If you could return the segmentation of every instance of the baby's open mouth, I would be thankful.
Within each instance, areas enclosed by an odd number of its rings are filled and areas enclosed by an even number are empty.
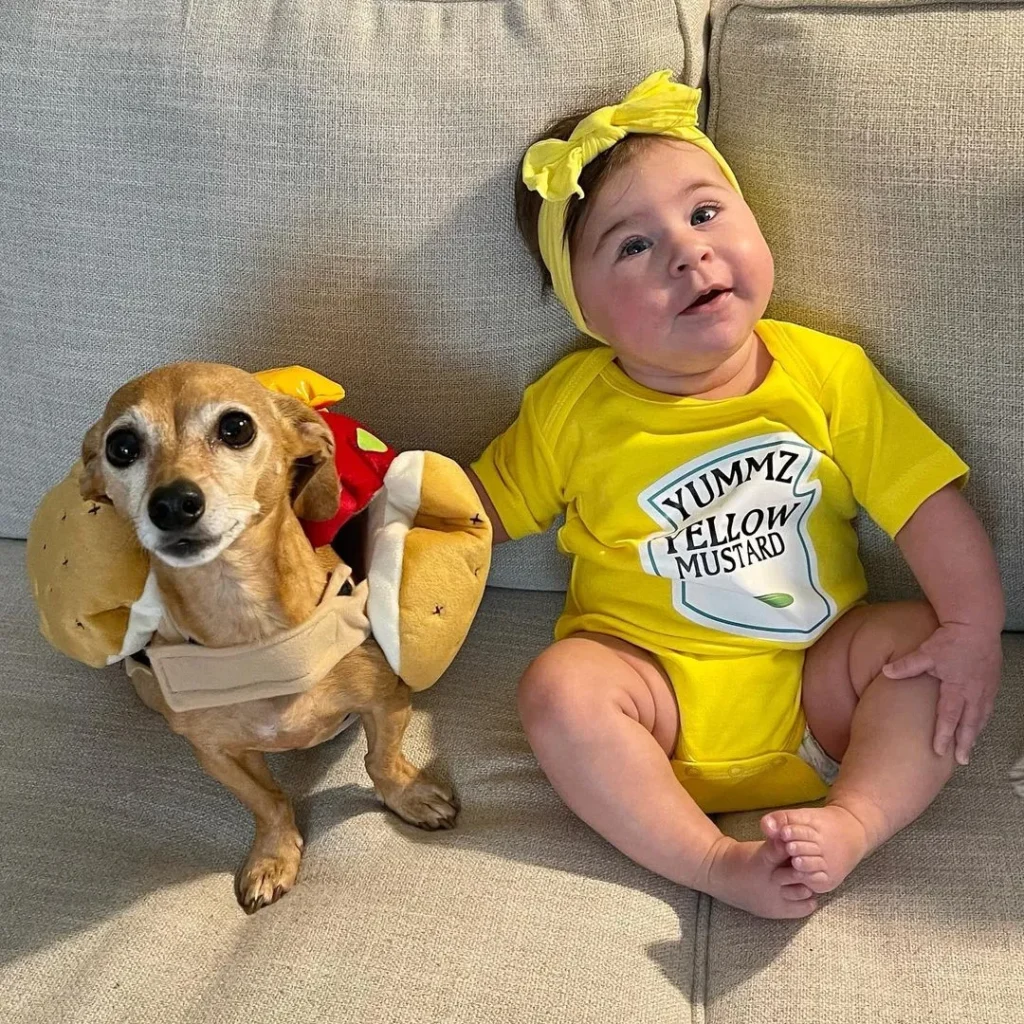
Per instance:
[[[721,298],[729,293],[730,289],[721,289],[713,288],[702,294],[683,310],[683,314],[695,312],[704,308],[712,306],[721,302]]]

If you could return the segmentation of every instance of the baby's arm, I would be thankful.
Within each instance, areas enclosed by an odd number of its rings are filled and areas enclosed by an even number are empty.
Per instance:
[[[907,678],[927,672],[941,681],[934,744],[935,752],[944,754],[954,736],[956,761],[966,765],[972,746],[991,715],[1000,680],[1002,656],[1000,635],[1005,619],[1004,601],[996,560],[989,539],[973,510],[956,487],[948,484],[923,502],[894,538],[939,619],[940,627],[917,650],[882,669],[889,678]]]
[[[467,468],[466,473],[477,492],[486,513],[491,522],[492,530],[492,544],[502,543],[510,539],[508,534],[490,498],[476,474],[471,468]]]

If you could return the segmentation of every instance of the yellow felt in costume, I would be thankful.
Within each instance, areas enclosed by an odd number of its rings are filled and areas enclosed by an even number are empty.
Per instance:
[[[424,689],[437,681],[461,647],[483,594],[490,562],[491,528],[469,479],[455,463],[433,452],[406,452],[398,456],[370,510],[375,519],[370,538],[370,625],[393,669],[414,689]],[[79,488],[80,462],[43,498],[30,526],[27,548],[27,570],[44,637],[63,653],[96,668],[112,663],[145,648],[163,610],[150,573],[148,554],[138,545],[132,528],[108,505],[81,499]],[[263,385],[321,409],[345,395],[340,385],[299,366],[256,374]]]
[[[79,485],[82,464],[78,461],[68,475],[43,498],[30,526],[27,547],[27,570],[44,637],[61,652],[92,667],[103,667],[120,656],[133,609],[143,594],[149,572],[148,554],[139,546],[132,528],[109,504],[82,500]]]
[[[345,391],[341,385],[305,367],[294,365],[289,367],[278,368],[257,372],[254,376],[265,387],[272,391],[296,398],[312,408],[318,409],[328,407],[341,401],[345,396]]]
[[[399,453],[389,469],[384,482],[385,501],[376,529],[372,529],[368,609],[375,636],[392,667],[413,690],[425,689],[436,681],[456,654],[479,604],[490,563],[492,528],[464,471],[450,459],[428,450]]]

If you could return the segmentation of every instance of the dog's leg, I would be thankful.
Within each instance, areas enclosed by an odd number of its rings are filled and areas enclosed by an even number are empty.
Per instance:
[[[235,891],[239,904],[249,914],[277,900],[294,885],[298,873],[304,841],[296,826],[291,803],[269,772],[261,752],[249,750],[232,756],[220,750],[194,747],[198,760],[207,773],[227,787],[255,816],[256,834],[248,858],[236,876]]]
[[[459,808],[458,803],[450,788],[434,780],[406,760],[401,751],[402,739],[411,715],[409,688],[397,679],[395,689],[387,698],[360,712],[369,745],[365,763],[367,771],[386,805],[405,820],[421,828],[432,830],[453,827]]]

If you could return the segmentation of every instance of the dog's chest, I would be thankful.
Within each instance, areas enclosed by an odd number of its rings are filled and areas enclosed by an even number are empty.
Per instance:
[[[214,584],[188,596],[187,605],[174,593],[164,595],[164,616],[157,632],[166,643],[189,642],[216,648],[258,643],[284,631],[292,625],[285,616],[279,602],[272,596],[255,589],[237,586],[218,586]]]

